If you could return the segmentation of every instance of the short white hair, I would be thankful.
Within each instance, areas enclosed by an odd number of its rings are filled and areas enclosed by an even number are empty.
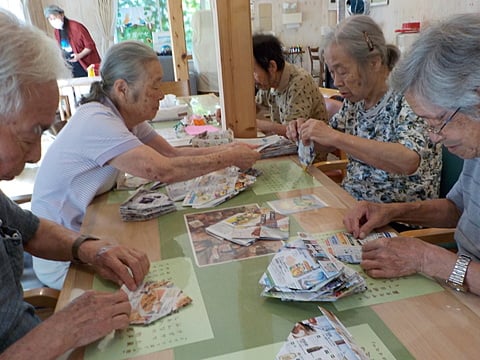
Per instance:
[[[21,23],[13,14],[0,8],[0,43],[2,49],[0,53],[0,119],[4,119],[8,116],[20,112],[29,93],[29,88],[33,86],[62,78],[72,77],[68,66],[61,53],[59,45],[52,39],[35,27]]]
[[[432,24],[423,30],[418,38],[410,47],[406,55],[395,69],[391,77],[392,86],[399,91],[408,92],[442,108],[449,109],[453,112],[456,108],[461,107],[463,113],[476,117],[480,117],[480,97],[478,91],[480,84],[480,15],[476,12],[466,14],[457,14]]]

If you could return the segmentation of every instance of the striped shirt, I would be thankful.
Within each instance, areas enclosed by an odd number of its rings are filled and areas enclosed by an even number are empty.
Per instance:
[[[115,107],[108,99],[104,103],[93,102],[82,105],[64,127],[46,153],[36,177],[32,199],[32,210],[37,216],[45,218],[60,224],[74,231],[79,231],[87,208],[94,197],[110,190],[114,186],[119,173],[117,169],[107,164],[111,160],[124,153],[149,141],[157,132],[146,122],[141,123],[130,131],[125,124],[123,119]],[[56,288],[61,287],[70,262],[56,262],[33,258],[34,269],[38,278],[47,285]]]

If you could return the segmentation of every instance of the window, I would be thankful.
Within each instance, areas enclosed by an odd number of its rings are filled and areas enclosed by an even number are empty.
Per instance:
[[[18,18],[22,21],[25,22],[25,18],[23,8],[22,1],[20,0],[0,0],[0,7],[8,10],[11,12]]]
[[[118,9],[116,33],[116,42],[131,39],[139,40],[151,45],[157,52],[166,52],[171,45],[169,37],[169,21],[167,5],[167,0],[118,0]],[[191,52],[192,33],[191,24],[192,15],[196,11],[210,8],[208,0],[183,0],[184,23],[187,51]]]

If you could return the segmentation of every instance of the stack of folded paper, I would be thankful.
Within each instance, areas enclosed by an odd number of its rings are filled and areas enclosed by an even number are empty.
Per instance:
[[[189,191],[186,195],[182,204],[184,206],[189,206],[195,208],[200,208],[213,207],[231,198],[252,185],[256,180],[256,176],[250,175],[240,171],[238,167],[233,166],[217,171],[196,178]]]
[[[139,188],[136,192],[120,205],[120,214],[123,221],[142,221],[151,219],[176,210],[174,202],[169,199],[167,195],[155,191],[147,190],[143,188]]]
[[[268,158],[285,155],[296,154],[297,152],[297,145],[293,142],[283,136],[277,135],[271,135],[269,136],[260,137],[254,138],[235,138],[235,141],[257,146],[256,150],[261,154],[261,158]]]
[[[240,245],[248,246],[258,240],[287,240],[289,237],[289,220],[288,216],[282,215],[266,208],[261,208],[256,204],[244,207],[238,207],[239,211],[233,215],[205,228],[207,233],[221,239],[230,241]]]
[[[284,344],[275,358],[277,360],[296,359],[294,360],[319,359],[366,360],[369,358],[358,344],[356,344],[352,336],[349,332],[334,314],[319,306],[319,308],[323,315],[305,320],[296,323]]]
[[[322,247],[313,247],[299,239],[293,244],[283,246],[275,255],[259,282],[264,288],[262,296],[277,298],[284,300],[301,301],[334,301],[349,294],[361,292],[366,290],[366,283],[364,279],[359,273],[345,265]]]
[[[311,234],[302,232],[298,234],[298,239],[294,240],[285,246],[296,247],[304,247],[319,248],[321,247],[340,261],[353,264],[359,264],[362,259],[362,245],[368,242],[383,237],[388,238],[397,237],[396,233],[390,232],[379,232],[371,233],[363,239],[355,238],[352,234],[345,231],[340,231],[332,233],[323,233]]]
[[[258,150],[260,153],[262,159],[280,156],[289,155],[297,153],[297,145],[290,140],[282,136],[278,136],[278,138],[273,142],[267,145],[261,146]]]

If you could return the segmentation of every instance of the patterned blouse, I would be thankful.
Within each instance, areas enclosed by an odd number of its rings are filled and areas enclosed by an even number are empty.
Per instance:
[[[353,103],[345,99],[342,108],[330,120],[330,127],[349,134],[381,142],[399,143],[419,154],[421,158],[420,164],[416,172],[411,175],[402,175],[390,173],[376,168],[348,155],[349,159],[346,176],[341,185],[354,197],[359,200],[388,203],[393,202],[407,202],[438,197],[442,162],[440,144],[434,145],[429,139],[425,129],[425,122],[414,113],[402,95],[389,90],[378,103],[372,108],[365,110],[363,101]]]
[[[272,120],[285,125],[290,121],[299,118],[313,118],[322,120],[326,122],[328,117],[324,99],[317,84],[310,74],[303,69],[286,62],[283,71],[279,85],[276,89],[264,90],[258,90],[256,97],[256,103],[270,108],[270,115]]]

